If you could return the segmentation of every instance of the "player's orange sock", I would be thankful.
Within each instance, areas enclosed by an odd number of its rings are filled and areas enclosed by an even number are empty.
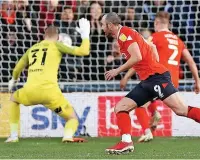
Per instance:
[[[146,129],[150,128],[149,125],[149,117],[145,108],[139,107],[141,108],[136,108],[135,111],[135,113],[140,124],[143,130],[144,133]]]
[[[200,108],[192,107],[193,106],[188,106],[188,112],[187,117],[192,119],[199,123],[200,123]]]
[[[148,109],[152,116],[153,114],[154,116],[154,113],[157,109],[158,102],[156,101],[152,101],[154,102],[150,103],[150,106],[149,104]]]
[[[126,134],[131,134],[131,120],[129,114],[129,112],[123,111],[119,112],[116,114],[117,119],[117,123],[121,133],[121,135]]]

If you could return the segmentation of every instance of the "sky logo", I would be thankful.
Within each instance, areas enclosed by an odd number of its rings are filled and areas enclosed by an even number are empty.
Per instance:
[[[52,130],[56,130],[58,127],[59,122],[63,127],[65,126],[65,122],[66,122],[63,118],[57,115],[57,114],[53,112],[52,111],[50,116],[47,114],[48,110],[47,108],[40,106],[39,106],[32,109],[32,118],[37,122],[30,127],[34,130],[44,130],[50,127]],[[84,129],[85,131],[85,123],[89,114],[91,108],[92,107],[88,106],[86,107],[85,107],[81,115],[79,114],[75,111],[79,121],[79,126],[77,131],[75,135],[77,136],[81,134]]]

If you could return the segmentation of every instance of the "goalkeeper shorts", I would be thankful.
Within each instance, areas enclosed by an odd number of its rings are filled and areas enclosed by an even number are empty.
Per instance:
[[[69,118],[72,114],[73,112],[73,108],[69,101],[65,98],[61,91],[59,87],[45,88],[44,90],[41,86],[33,87],[26,86],[22,88],[16,91],[15,91],[13,96],[16,102],[17,102],[26,106],[36,105],[41,104],[55,112],[65,119]]]

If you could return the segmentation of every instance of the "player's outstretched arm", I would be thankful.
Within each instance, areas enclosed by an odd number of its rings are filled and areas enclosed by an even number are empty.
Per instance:
[[[135,42],[131,43],[128,47],[128,51],[127,49],[128,53],[129,51],[130,57],[125,64],[124,64],[118,68],[117,69],[113,69],[109,71],[105,72],[105,76],[106,80],[110,80],[114,77],[120,73],[129,69],[133,67],[133,65],[137,63],[142,60],[142,56],[138,45],[137,42]]]
[[[127,62],[118,68],[118,72],[120,73],[129,69],[133,67],[133,65],[134,65],[140,61],[142,60],[142,56],[138,45],[137,42],[132,42],[134,43],[130,44],[127,51],[128,51],[131,57],[127,60]]]
[[[184,49],[182,53],[182,58],[181,56],[182,60],[183,60],[187,63],[191,71],[195,81],[195,92],[198,93],[200,92],[200,81],[199,77],[198,70],[194,61],[191,55],[188,50],[189,49]]]
[[[72,55],[81,56],[85,56],[89,55],[90,51],[90,43],[89,39],[84,39],[84,41],[83,39],[80,47],[74,46],[67,46],[65,45],[61,42],[56,42],[56,46],[61,53],[69,54]]]
[[[77,32],[79,32],[81,36],[82,40],[81,46],[80,47],[74,46],[66,46],[60,42],[56,42],[56,45],[61,53],[65,53],[78,56],[85,56],[89,55],[90,51],[90,43],[89,39],[90,29],[90,23],[87,19],[83,18],[80,18],[82,19],[79,19],[79,27],[76,27]]]
[[[28,64],[28,57],[29,49],[22,57],[16,65],[14,69],[13,68],[12,79],[9,81],[8,88],[11,93],[13,87],[14,87],[17,82],[22,71]]]

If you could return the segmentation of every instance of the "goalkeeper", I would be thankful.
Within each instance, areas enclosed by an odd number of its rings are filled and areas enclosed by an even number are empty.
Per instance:
[[[30,48],[26,52],[16,65],[13,71],[12,78],[9,82],[9,91],[11,91],[15,85],[23,69],[28,65],[28,74],[27,81],[24,87],[14,92],[11,97],[10,106],[10,123],[11,133],[6,142],[18,142],[18,130],[20,115],[20,104],[27,106],[41,104],[52,110],[67,121],[65,125],[64,132],[63,142],[70,142],[81,141],[84,139],[77,139],[73,138],[74,134],[78,127],[79,123],[73,108],[67,99],[63,95],[58,85],[57,81],[57,77],[59,65],[63,54],[69,54],[79,56],[85,56],[89,55],[90,49],[89,32],[90,34],[90,24],[88,20],[83,18],[79,20],[79,29],[77,26],[77,31],[81,34],[82,42],[80,47],[67,46],[62,43],[57,41],[59,36],[58,29],[53,26],[48,27],[45,32],[44,40],[34,45]]]

